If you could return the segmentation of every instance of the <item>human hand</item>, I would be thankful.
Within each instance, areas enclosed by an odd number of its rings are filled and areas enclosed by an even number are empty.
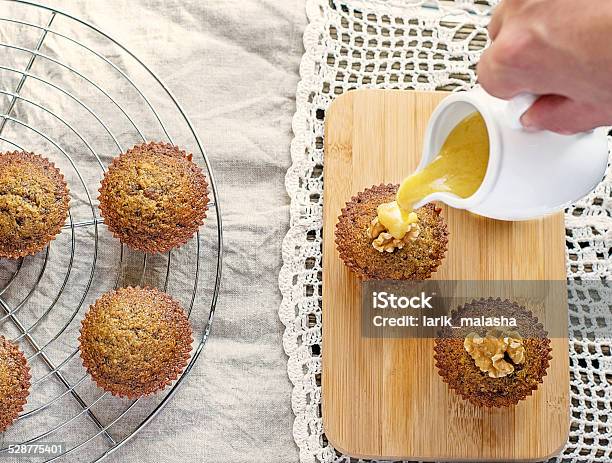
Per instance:
[[[603,125],[612,125],[612,2],[604,0],[585,1],[567,0],[504,0],[495,10],[489,25],[489,34],[494,43],[484,51],[477,68],[479,81],[486,91],[499,98],[508,99],[522,92],[542,95],[522,117],[521,121],[526,128],[550,130],[566,134],[584,131]]]

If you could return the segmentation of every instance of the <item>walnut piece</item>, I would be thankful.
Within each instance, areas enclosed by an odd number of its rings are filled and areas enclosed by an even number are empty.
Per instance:
[[[368,225],[367,233],[369,237],[373,239],[377,238],[380,234],[386,230],[386,229],[380,222],[377,216],[371,222],[369,226]]]
[[[525,359],[525,350],[522,337],[515,331],[504,331],[497,329],[487,331],[485,338],[474,332],[467,335],[464,341],[464,347],[482,372],[488,373],[489,377],[498,378],[506,376],[514,372],[515,366],[524,363]]]
[[[385,226],[382,225],[376,216],[371,222],[367,229],[367,236],[373,239],[372,246],[378,251],[391,253],[397,249],[401,249],[410,241],[415,241],[418,237],[420,233],[420,228],[418,223],[411,224],[410,230],[406,233],[402,239],[397,239],[387,232]]]

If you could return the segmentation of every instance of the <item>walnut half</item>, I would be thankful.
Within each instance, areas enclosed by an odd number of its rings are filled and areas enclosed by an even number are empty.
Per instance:
[[[525,350],[522,337],[515,331],[503,331],[498,329],[494,329],[487,332],[485,336],[483,337],[474,332],[469,334],[464,341],[464,347],[482,372],[488,373],[489,377],[498,378],[506,376],[514,372],[515,366],[524,363],[525,359]]]
[[[379,221],[378,217],[375,217],[371,222],[367,229],[367,236],[372,239],[372,246],[378,251],[391,253],[397,249],[401,249],[410,241],[415,241],[418,237],[420,233],[420,228],[418,223],[411,224],[410,230],[406,233],[402,239],[397,239],[393,237]]]

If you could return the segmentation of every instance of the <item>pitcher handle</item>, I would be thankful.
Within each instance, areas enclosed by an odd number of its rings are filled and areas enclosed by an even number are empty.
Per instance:
[[[522,129],[524,128],[520,120],[522,116],[533,104],[539,97],[538,95],[527,93],[520,93],[508,101],[506,105],[505,111],[508,122],[513,129]],[[572,136],[583,136],[593,133],[593,129],[578,133]]]
[[[508,122],[513,129],[522,129],[523,127],[520,120],[522,116],[538,98],[538,95],[527,93],[520,93],[507,102],[505,111]]]

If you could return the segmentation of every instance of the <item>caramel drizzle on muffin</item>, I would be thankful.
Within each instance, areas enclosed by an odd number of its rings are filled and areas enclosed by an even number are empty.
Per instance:
[[[361,279],[423,280],[429,278],[441,263],[447,250],[448,232],[446,224],[440,213],[441,209],[431,203],[417,210],[419,230],[417,239],[402,240],[401,246],[395,246],[390,252],[386,250],[380,251],[373,246],[373,236],[380,230],[373,221],[377,216],[377,207],[383,203],[392,201],[396,194],[398,185],[375,185],[359,193],[346,203],[336,225],[335,236],[336,246],[342,261]],[[382,231],[377,237],[382,236]]]

